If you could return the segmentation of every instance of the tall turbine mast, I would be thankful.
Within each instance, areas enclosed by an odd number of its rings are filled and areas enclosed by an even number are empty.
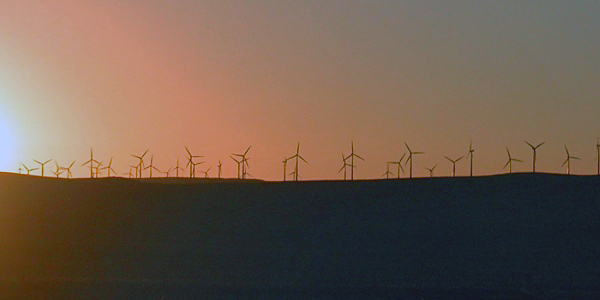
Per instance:
[[[409,152],[409,155],[405,163],[405,165],[410,162],[409,177],[410,178],[412,178],[413,162],[413,156],[416,155],[420,154],[424,154],[424,152],[413,152],[409,147],[407,143],[405,141],[405,145]]]
[[[452,168],[452,177],[455,177],[455,167],[456,163],[464,157],[465,156],[462,156],[454,160],[450,159],[449,157],[445,156],[445,158],[451,162],[453,167]]]
[[[532,169],[534,174],[536,171],[536,152],[537,148],[538,148],[544,144],[546,142],[543,142],[537,145],[538,146],[533,146],[533,145],[526,141],[525,142],[532,148],[533,152],[533,160],[532,165],[533,163],[533,167]]]
[[[433,177],[434,175],[434,171],[437,165],[437,164],[435,165],[431,168],[424,168],[427,169],[429,171],[430,175],[430,177]]]
[[[351,171],[351,180],[353,180],[354,179],[353,174],[355,164],[354,163],[354,157],[355,157],[364,161],[364,158],[354,153],[353,140],[351,143],[351,153],[346,159],[350,158],[351,162],[350,165],[352,166]]]
[[[300,159],[306,163],[308,164],[308,163],[299,153],[299,142],[297,146],[297,151],[295,155],[291,156],[290,159],[295,158],[295,166],[294,181],[298,181],[299,177],[299,161]],[[285,165],[284,163],[284,167],[285,169]]]
[[[473,149],[472,144],[472,140],[470,140],[469,153],[468,151],[467,158],[471,157],[470,158],[470,177],[474,176],[473,175],[473,154],[475,150]]]
[[[400,179],[400,171],[402,171],[402,173],[406,173],[405,172],[402,166],[402,162],[406,154],[404,152],[403,154],[399,160],[400,161],[391,161],[387,163],[392,164],[396,164],[397,166],[397,178]]]
[[[41,176],[44,177],[44,168],[45,164],[46,164],[51,161],[51,160],[51,159],[44,162],[43,163],[36,160],[33,160],[37,163],[41,165]]]
[[[597,150],[597,175],[600,175],[600,138],[597,138],[597,142],[596,146]]]
[[[509,166],[509,173],[512,173],[512,162],[514,161],[518,162],[522,162],[522,160],[512,158],[508,148],[507,146],[506,148],[508,156],[508,160],[504,166],[503,169],[507,167],[505,166]]]
[[[570,175],[571,168],[570,167],[570,163],[571,159],[575,159],[580,160],[580,158],[572,156],[570,156],[569,152],[566,145],[564,145],[567,156],[566,160],[565,160],[561,166],[561,167],[567,164],[567,174]]]

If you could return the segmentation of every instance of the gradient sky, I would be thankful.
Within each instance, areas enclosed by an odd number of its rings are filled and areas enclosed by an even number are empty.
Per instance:
[[[561,165],[565,158],[564,143],[573,155],[583,158],[572,165],[574,174],[596,173],[596,139],[600,134],[600,1],[285,1],[207,1],[111,0],[103,1],[59,0],[55,1],[3,0],[0,11],[0,170],[16,172],[20,161],[33,167],[33,160],[55,159],[63,166],[76,159],[79,165],[88,159],[91,145],[98,160],[107,161],[114,155],[113,167],[120,173],[136,162],[132,156],[149,148],[158,168],[173,166],[178,156],[184,161],[186,145],[197,154],[206,156],[205,168],[222,160],[225,177],[236,177],[236,164],[227,157],[252,145],[250,174],[260,179],[281,180],[283,157],[294,154],[297,141],[309,165],[301,166],[301,179],[340,179],[341,153],[348,154],[351,140],[365,161],[357,163],[356,178],[379,178],[385,171],[386,161],[398,159],[405,151],[405,140],[414,150],[427,152],[415,159],[415,175],[428,176],[426,169],[437,163],[436,175],[450,175],[452,165],[442,157],[466,155],[471,138],[475,146],[476,174],[500,174],[506,159],[505,147],[525,162],[514,167],[517,172],[531,169],[531,150],[523,141],[546,142],[538,151],[538,171],[565,172]],[[457,175],[468,175],[468,163],[457,163]],[[90,174],[84,167],[73,169],[76,177]]]

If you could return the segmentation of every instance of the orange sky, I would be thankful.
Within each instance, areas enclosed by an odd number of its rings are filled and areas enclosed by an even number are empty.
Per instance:
[[[225,176],[235,177],[236,166],[227,156],[252,144],[250,173],[258,179],[280,180],[283,157],[293,155],[297,141],[310,165],[302,166],[301,179],[337,179],[341,152],[348,154],[351,140],[366,162],[357,163],[356,178],[379,178],[385,171],[385,161],[396,160],[405,152],[404,141],[427,153],[415,160],[415,175],[424,177],[429,173],[423,168],[438,164],[436,175],[450,175],[452,165],[442,157],[465,155],[471,138],[476,150],[476,174],[503,173],[507,145],[515,157],[526,161],[515,167],[516,171],[529,171],[531,152],[523,140],[547,143],[539,149],[538,171],[563,172],[564,144],[568,145],[572,155],[583,158],[573,164],[573,172],[583,174],[595,173],[595,146],[598,128],[600,65],[600,4],[593,2],[564,3],[560,1],[501,3],[474,3],[467,1],[378,2],[338,1],[299,3],[295,1],[176,1],[85,1],[72,0],[46,1],[4,1],[0,13],[0,129],[2,136],[0,170],[16,172],[21,162],[34,167],[33,160],[56,159],[61,165],[88,160],[89,146],[93,146],[99,160],[107,161],[113,156],[116,170],[123,173],[136,160],[129,155],[149,149],[159,168],[167,168],[185,156],[184,145],[206,158],[206,168],[222,159]],[[457,165],[457,174],[466,175],[469,167],[464,162]],[[87,176],[85,168],[76,168],[75,176]]]

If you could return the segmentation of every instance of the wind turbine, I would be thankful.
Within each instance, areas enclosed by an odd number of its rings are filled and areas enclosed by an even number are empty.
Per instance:
[[[151,155],[151,160],[150,165],[149,165],[143,169],[148,169],[150,170],[149,177],[150,178],[152,178],[152,171],[153,169],[159,172],[161,171],[157,169],[153,164],[153,155]]]
[[[406,146],[409,152],[409,155],[405,163],[405,166],[410,160],[410,165],[409,178],[412,178],[413,162],[413,155],[424,154],[424,152],[413,152],[409,147],[407,143],[405,141],[405,146]]]
[[[166,171],[158,171],[161,172],[159,173],[166,174],[166,178],[169,178],[170,177],[170,173],[173,169],[173,167],[168,167],[170,168]]]
[[[240,163],[241,165],[242,161],[238,161],[237,159],[232,156],[229,157],[237,163],[237,178],[240,179],[240,172],[241,168]]]
[[[90,178],[93,178],[94,176],[93,167],[93,163],[96,161],[93,158],[93,149],[94,148],[90,147],[90,160],[81,165],[84,166],[89,163],[90,165]]]
[[[43,163],[36,160],[33,161],[41,165],[41,175],[43,178],[44,174],[44,165],[53,160],[50,160],[52,159],[48,160]]]
[[[452,171],[452,177],[455,177],[455,166],[456,162],[457,162],[463,158],[465,156],[462,156],[454,160],[450,159],[449,157],[445,156],[445,158],[451,162],[453,166]]]
[[[385,169],[387,169],[385,173],[381,176],[384,177],[385,175],[386,179],[389,179],[390,174],[391,175],[393,176],[394,174],[391,172],[390,171],[389,167],[390,163],[388,162],[386,165],[387,168]]]
[[[100,162],[96,164],[98,165],[94,167],[95,169],[95,178],[99,178],[101,168],[99,167],[103,165],[103,162]]]
[[[299,144],[298,142],[297,151],[295,155],[290,157],[291,158],[295,158],[295,181],[298,181],[299,176],[299,159],[300,159],[306,163],[308,164],[306,160],[300,155],[299,154]]]
[[[209,166],[209,168],[205,171],[200,171],[205,174],[204,178],[209,178],[208,172],[209,172],[212,167],[213,166]]]
[[[60,167],[61,169],[66,171],[67,173],[67,179],[70,178],[72,178],[71,168],[72,168],[75,162],[74,160],[69,166],[70,167]]]
[[[193,169],[193,178],[196,178],[196,166],[201,164],[205,162],[203,161],[199,162],[195,162],[197,163],[192,162],[191,164]]]
[[[186,151],[188,154],[188,161],[186,165],[186,169],[188,166],[190,169],[190,178],[195,178],[195,166],[198,165],[193,162],[194,157],[195,158],[200,158],[204,156],[193,155],[187,147],[185,147]]]
[[[347,164],[347,161],[348,157],[345,157],[343,153],[342,154],[343,166],[339,169],[338,173],[340,173],[343,169],[344,173],[344,180],[348,179],[347,178],[347,167],[350,166],[353,168],[354,166]]]
[[[26,176],[27,175],[30,175],[30,172],[33,171],[37,170],[38,168],[29,169],[26,165],[22,164],[22,165],[25,169],[27,172]]]
[[[148,148],[141,156],[130,154],[134,157],[138,159],[139,159],[139,163],[136,168],[136,177],[142,178],[143,173],[144,165],[143,159],[149,150]]]
[[[288,158],[287,159],[284,155],[284,160],[282,161],[283,165],[283,179],[284,183],[286,181],[287,173],[286,169],[288,160],[292,159],[290,158],[292,157]]]
[[[514,161],[518,162],[522,162],[522,160],[512,158],[508,148],[507,146],[506,148],[508,156],[508,160],[506,164],[504,165],[503,169],[507,167],[505,166],[509,166],[509,173],[512,173],[512,162]]]
[[[567,164],[567,174],[570,175],[570,161],[571,159],[575,159],[580,160],[580,158],[572,156],[570,156],[569,152],[566,145],[564,145],[567,156],[566,160],[565,160],[561,166],[561,167]]]
[[[355,164],[354,163],[354,157],[358,158],[364,161],[364,158],[354,153],[353,141],[351,141],[351,153],[346,159],[350,158],[351,161],[350,165],[352,166],[351,171],[351,180],[353,180],[353,173]]]
[[[469,153],[468,151],[467,158],[471,157],[470,158],[470,177],[474,176],[473,175],[473,154],[475,150],[473,149],[472,144],[472,140],[470,140]]]
[[[241,162],[242,179],[246,179],[245,178],[248,173],[246,171],[246,166],[250,167],[249,166],[248,162],[248,158],[246,158],[246,156],[248,153],[251,147],[250,145],[243,154],[231,154],[235,156],[241,157],[241,159],[240,164]]]
[[[113,160],[112,156],[107,166],[103,168],[100,169],[105,170],[107,170],[108,174],[106,175],[109,177],[111,177],[111,171],[114,171],[112,172],[117,173],[111,166]]]
[[[429,171],[430,175],[430,177],[432,177],[435,175],[433,174],[435,169],[437,165],[438,164],[435,165],[431,168],[424,168],[427,169]]]
[[[542,146],[545,142],[543,142],[534,147],[533,145],[526,141],[525,142],[532,148],[533,152],[533,160],[532,165],[533,163],[533,173],[537,172],[536,171],[536,151],[538,147]]]
[[[176,167],[174,169],[176,172],[176,177],[179,177],[179,170],[182,170],[183,172],[184,169],[180,167],[179,160],[179,156],[177,159]]]
[[[57,171],[50,171],[57,177],[55,178],[60,178],[58,177],[62,174],[61,169],[58,165],[56,161],[55,160],[56,170]]]
[[[404,152],[403,154],[399,160],[399,161],[396,162],[392,161],[387,163],[392,164],[397,164],[398,168],[397,169],[397,177],[399,180],[400,176],[400,171],[402,171],[402,173],[406,173],[405,172],[402,166],[402,161],[404,158],[406,154]]]
[[[218,179],[221,179],[222,171],[222,164],[220,160],[219,159],[219,164],[217,165],[218,171]]]

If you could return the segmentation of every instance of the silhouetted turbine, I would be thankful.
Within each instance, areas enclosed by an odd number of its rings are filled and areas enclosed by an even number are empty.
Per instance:
[[[561,166],[561,167],[567,164],[567,174],[570,175],[570,161],[571,159],[575,159],[580,160],[580,158],[572,156],[570,156],[569,152],[566,145],[564,145],[567,156],[566,160],[565,160]]]
[[[90,163],[90,178],[94,178],[94,168],[93,163],[96,162],[93,157],[93,149],[94,148],[90,147],[90,160],[81,165],[84,166]]]
[[[290,158],[292,157],[288,158],[287,159],[284,155],[284,160],[282,161],[283,165],[283,179],[284,183],[286,181],[287,173],[286,168],[287,170],[287,164],[288,160],[292,159]]]
[[[249,168],[248,159],[246,156],[248,153],[251,147],[250,145],[243,154],[231,154],[235,156],[241,157],[240,164],[241,162],[241,170],[242,174],[241,178],[244,179],[245,179],[247,174],[249,174],[246,171],[246,166],[248,166]]]
[[[452,177],[455,177],[455,166],[456,162],[460,161],[464,156],[462,156],[454,160],[450,159],[449,157],[445,156],[445,158],[451,162],[453,167],[452,168]]]
[[[410,165],[409,178],[412,178],[413,162],[413,155],[424,154],[424,152],[413,152],[409,147],[407,143],[405,141],[405,145],[409,152],[409,155],[405,163],[405,166],[410,160]]]
[[[526,141],[525,142],[532,148],[533,152],[533,163],[532,161],[533,166],[532,171],[534,174],[536,171],[536,152],[537,148],[544,144],[546,142],[543,142],[534,147],[533,145]]]
[[[430,177],[433,177],[433,173],[437,165],[437,164],[435,165],[431,168],[426,168],[425,166],[425,170],[426,169],[429,171],[430,175]]]
[[[507,167],[505,166],[509,166],[509,173],[512,173],[512,162],[514,161],[518,162],[522,162],[522,160],[512,158],[508,148],[507,146],[506,148],[508,156],[508,160],[504,166],[503,169]]]
[[[343,153],[342,154],[343,165],[338,172],[339,174],[343,169],[344,171],[344,180],[348,179],[347,178],[347,168],[348,166],[355,167],[347,163],[347,161],[348,157],[345,157]]]
[[[475,150],[472,147],[472,140],[470,140],[469,153],[468,151],[467,158],[471,157],[470,158],[470,175],[472,178],[473,174],[473,154]]]
[[[179,170],[183,170],[181,171],[185,170],[181,168],[179,162],[179,156],[177,159],[176,168],[175,166],[176,174],[177,179],[179,176]]]
[[[153,177],[153,173],[152,171],[153,169],[159,172],[160,172],[153,164],[153,155],[151,155],[151,160],[150,165],[149,165],[143,169],[147,169],[151,170],[149,172],[149,178],[152,178]]]
[[[404,158],[406,154],[404,152],[403,154],[399,160],[399,161],[396,162],[392,161],[387,163],[392,164],[397,164],[397,177],[399,180],[400,176],[400,171],[402,171],[402,173],[406,173],[405,172],[402,166],[402,161]]]
[[[295,158],[295,173],[294,180],[297,181],[298,181],[299,176],[299,159],[300,159],[306,163],[308,164],[306,160],[299,154],[299,144],[298,142],[297,151],[295,155],[290,157],[291,158]]]
[[[208,172],[209,172],[212,167],[213,166],[209,166],[209,168],[205,171],[200,171],[205,174],[204,178],[209,178]]]
[[[217,165],[218,171],[218,179],[221,179],[222,171],[222,164],[220,160],[219,159],[219,164]]]
[[[141,156],[130,154],[134,157],[138,159],[139,159],[139,163],[136,168],[136,178],[142,178],[143,174],[144,165],[143,160],[144,156],[146,155],[149,150],[148,148]]]
[[[30,175],[30,172],[33,171],[38,170],[38,168],[35,168],[29,169],[26,165],[22,164],[22,165],[25,169],[27,172],[26,176],[27,175]]]
[[[107,173],[107,177],[111,177],[111,171],[115,173],[116,174],[117,172],[111,167],[113,159],[113,157],[111,157],[111,158],[108,165],[105,167],[100,169],[105,170],[107,170],[108,174]]]
[[[62,174],[61,169],[58,165],[56,161],[55,160],[56,170],[57,171],[50,171],[57,177],[55,178],[59,178],[59,175]]]
[[[41,175],[43,178],[44,174],[44,168],[45,164],[46,164],[51,161],[51,160],[52,159],[48,160],[43,163],[40,162],[36,160],[33,161],[41,165]]]
[[[238,161],[237,159],[230,155],[230,158],[236,162],[237,164],[237,178],[240,179],[241,175],[240,176],[241,166],[242,161]]]
[[[186,168],[190,167],[190,178],[195,178],[195,166],[198,165],[193,162],[194,157],[195,158],[199,158],[204,156],[194,156],[187,147],[185,147],[186,151],[188,154],[188,161],[186,165]]]
[[[391,176],[395,175],[391,172],[390,173],[389,167],[390,163],[388,162],[386,165],[386,172],[381,176],[384,177],[385,175],[386,179],[389,179],[389,175],[393,175]]]
[[[354,153],[353,141],[351,141],[351,153],[347,158],[347,159],[350,158],[351,160],[351,161],[350,165],[352,166],[351,171],[351,180],[353,180],[353,173],[355,166],[354,161],[354,157],[355,157],[364,161],[364,158]]]

